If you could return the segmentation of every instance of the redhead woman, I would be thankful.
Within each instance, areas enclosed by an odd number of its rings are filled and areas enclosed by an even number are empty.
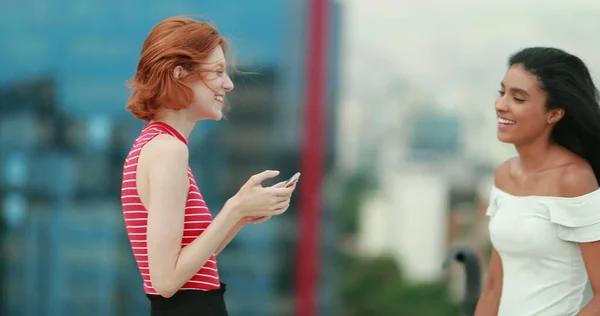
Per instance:
[[[138,119],[147,122],[134,142],[124,164],[122,191],[123,215],[132,250],[143,278],[145,292],[150,301],[152,315],[189,315],[220,316],[227,315],[224,297],[226,286],[220,280],[217,256],[245,224],[261,222],[287,211],[296,183],[285,186],[283,182],[270,187],[263,187],[261,182],[279,175],[277,171],[268,170],[251,177],[234,196],[229,199],[214,218],[207,207],[188,162],[190,153],[187,146],[188,138],[197,122],[204,120],[221,120],[226,106],[226,94],[235,88],[227,72],[227,42],[212,25],[183,17],[174,17],[162,21],[153,28],[144,43],[135,75],[130,84],[132,92],[126,108]]]

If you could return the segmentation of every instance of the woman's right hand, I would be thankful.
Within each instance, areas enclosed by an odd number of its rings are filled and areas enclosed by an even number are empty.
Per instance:
[[[295,184],[288,188],[276,186],[268,187],[264,187],[260,184],[266,180],[280,175],[278,171],[268,170],[252,176],[227,203],[231,206],[233,213],[240,219],[246,216],[257,217],[279,215],[286,211],[289,205],[292,194],[295,188]]]

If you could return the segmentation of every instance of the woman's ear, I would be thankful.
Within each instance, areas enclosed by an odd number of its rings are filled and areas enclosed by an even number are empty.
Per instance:
[[[548,124],[555,124],[561,120],[564,116],[565,111],[561,108],[559,109],[551,110],[550,112],[547,120]]]
[[[182,77],[185,73],[185,71],[182,66],[176,66],[173,71],[173,77],[176,79],[178,79]]]

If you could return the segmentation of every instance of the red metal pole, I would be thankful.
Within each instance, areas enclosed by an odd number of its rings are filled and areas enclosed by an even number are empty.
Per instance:
[[[329,0],[308,0],[307,24],[305,86],[305,105],[303,131],[303,144],[301,158],[301,183],[299,187],[299,230],[296,263],[296,301],[295,316],[315,316],[317,312],[317,300],[319,273],[320,231],[322,199],[322,185],[325,143],[325,113],[327,74],[327,67],[328,47],[327,43],[329,24]]]

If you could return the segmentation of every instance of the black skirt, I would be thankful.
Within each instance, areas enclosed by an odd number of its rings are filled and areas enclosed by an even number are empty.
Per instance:
[[[226,289],[226,285],[221,282],[221,288],[217,290],[206,291],[196,290],[184,290],[178,292],[170,298],[165,298],[159,295],[146,294],[151,303],[151,316],[228,316],[225,303],[224,296]]]

